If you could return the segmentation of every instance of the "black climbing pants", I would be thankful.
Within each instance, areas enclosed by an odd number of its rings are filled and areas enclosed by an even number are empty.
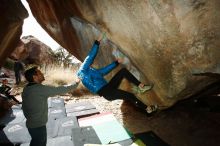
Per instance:
[[[131,102],[136,106],[140,108],[145,110],[148,107],[144,104],[132,93],[119,89],[118,88],[122,80],[122,79],[126,78],[129,81],[137,86],[141,83],[141,82],[136,79],[126,68],[122,68],[119,72],[116,73],[114,77],[110,80],[108,84],[103,87],[97,92],[98,94],[98,95],[102,96],[106,99],[111,101],[113,100],[120,99],[127,100]]]
[[[6,96],[9,98],[7,99],[11,99],[18,103],[20,102],[12,95],[8,94]]]

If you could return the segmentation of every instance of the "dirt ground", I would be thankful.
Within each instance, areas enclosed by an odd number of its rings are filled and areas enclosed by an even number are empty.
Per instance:
[[[149,117],[146,113],[142,112],[132,105],[131,103],[120,100],[110,102],[106,100],[102,97],[94,95],[89,92],[83,90],[71,96],[62,96],[65,100],[66,104],[74,102],[88,101],[95,105],[97,109],[101,112],[112,112],[121,124],[134,134],[137,133],[149,131],[153,131],[157,135],[163,140],[171,146],[215,146],[220,145],[220,114],[219,110],[211,110],[206,106],[197,103],[193,100],[184,101],[177,104],[175,106],[163,111],[161,111]],[[15,87],[18,92],[16,97],[20,100],[20,95],[21,87]],[[220,103],[220,97],[217,97],[218,106]]]

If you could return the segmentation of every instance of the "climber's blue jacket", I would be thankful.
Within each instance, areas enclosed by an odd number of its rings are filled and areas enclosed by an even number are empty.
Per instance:
[[[108,83],[105,79],[104,76],[106,75],[116,67],[119,63],[116,61],[113,62],[105,67],[98,69],[96,69],[90,66],[92,65],[97,54],[99,49],[99,46],[100,42],[96,41],[95,41],[88,55],[85,59],[81,66],[80,67],[77,73],[77,75],[81,80],[84,86],[90,90],[91,92],[96,93],[103,87]]]

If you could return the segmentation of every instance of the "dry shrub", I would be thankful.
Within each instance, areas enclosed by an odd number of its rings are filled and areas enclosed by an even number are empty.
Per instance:
[[[70,84],[75,81],[76,77],[76,69],[72,68],[73,67],[68,68],[64,68],[59,66],[52,66],[48,67],[43,71],[45,76],[45,80],[44,83],[48,85],[51,85],[56,86]]]
[[[76,73],[78,69],[77,67],[64,68],[59,66],[49,66],[51,67],[47,67],[43,72],[43,69],[41,69],[44,74],[45,78],[44,84],[55,86],[64,85],[70,84],[74,82],[76,78],[77,78]],[[75,90],[71,91],[71,94],[74,96],[79,96],[81,97],[85,95],[92,94],[81,84],[79,84],[79,85]]]

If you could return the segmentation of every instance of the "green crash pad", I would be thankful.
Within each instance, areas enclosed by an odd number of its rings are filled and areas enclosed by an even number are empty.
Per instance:
[[[148,132],[139,133],[134,135],[136,139],[140,139],[146,146],[169,146],[169,144],[168,144],[164,141],[152,131],[148,131]]]
[[[119,123],[112,113],[103,113],[101,114],[85,118],[79,119],[79,125],[82,126],[92,126],[94,129],[102,144],[106,144],[113,143],[132,138],[131,133],[130,133]]]

